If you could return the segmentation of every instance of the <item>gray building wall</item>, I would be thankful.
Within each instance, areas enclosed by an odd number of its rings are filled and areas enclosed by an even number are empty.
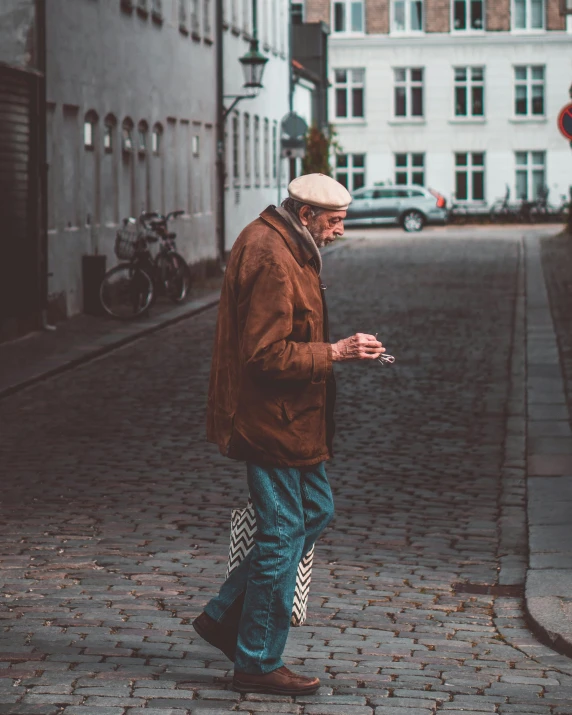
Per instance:
[[[36,16],[35,0],[1,0],[0,5],[0,62],[23,68],[34,68],[36,64],[35,20]]]
[[[108,257],[108,268],[117,262],[113,249],[116,230],[121,220],[144,209],[164,212],[183,208],[186,214],[173,224],[179,250],[191,264],[216,257],[215,134],[216,111],[215,78],[214,17],[190,18],[191,3],[181,0],[133,0],[134,11],[125,13],[121,0],[50,0],[47,21],[47,57],[48,227],[49,298],[68,316],[82,310],[81,255],[102,252]],[[86,146],[85,121],[91,124],[93,146]],[[126,126],[130,127],[132,151],[125,151]],[[213,14],[213,3],[200,3],[201,11],[207,6]],[[152,143],[154,130],[159,140],[155,151]],[[161,8],[161,20],[150,11]],[[104,146],[106,133],[112,146]]]

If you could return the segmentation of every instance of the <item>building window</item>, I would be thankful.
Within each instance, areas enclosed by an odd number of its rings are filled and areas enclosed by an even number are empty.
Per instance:
[[[334,33],[362,33],[364,30],[364,4],[363,0],[335,0],[333,3],[333,11],[332,25]]]
[[[304,2],[291,2],[291,21],[293,25],[303,24],[304,20]]]
[[[513,0],[513,10],[512,14],[514,30],[534,30],[543,29],[545,25],[545,15],[544,0]]]
[[[233,181],[235,185],[239,182],[240,176],[240,149],[239,120],[239,116],[238,112],[235,112],[232,117],[232,171]]]
[[[147,152],[147,140],[148,126],[145,121],[141,121],[138,126],[138,152],[143,153]]]
[[[545,151],[519,151],[515,153],[516,175],[516,195],[518,199],[527,200],[535,200],[543,195],[545,188]]]
[[[250,129],[250,115],[245,113],[244,116],[244,172],[246,184],[248,186],[250,185],[251,173],[251,162]]]
[[[162,21],[163,15],[163,0],[152,0],[151,5],[151,12],[153,20],[158,21]]]
[[[485,157],[484,153],[480,152],[464,152],[455,154],[455,195],[457,201],[485,201],[485,196],[484,167]]]
[[[272,129],[272,177],[275,184],[277,177],[277,164],[278,144],[277,140],[278,132],[277,122],[274,121]]]
[[[156,155],[160,154],[161,150],[163,129],[161,124],[156,123],[153,129],[151,145],[152,143],[152,152]]]
[[[187,0],[178,0],[178,16],[179,28],[180,32],[184,34],[188,34],[188,27],[187,4]]]
[[[453,7],[453,28],[455,31],[484,30],[484,0],[454,0]]]
[[[137,12],[142,18],[146,18],[148,16],[149,12],[148,4],[148,0],[138,0],[137,7]]]
[[[424,186],[424,171],[425,155],[422,153],[395,153],[395,184],[400,185],[415,185]]]
[[[104,126],[103,137],[103,145],[105,153],[112,153],[114,146],[114,140],[115,128],[117,123],[115,117],[112,115],[108,115],[105,120]]]
[[[335,69],[334,74],[335,102],[335,110],[337,118],[364,118],[364,93],[365,69]]]
[[[423,117],[423,68],[394,68],[394,75],[395,84],[394,89],[395,116],[404,118],[409,117]]]
[[[84,121],[84,130],[83,134],[84,138],[84,147],[88,150],[94,150],[95,148],[96,127],[97,123],[97,116],[95,112],[91,111],[86,114]]]
[[[254,118],[254,169],[255,186],[260,186],[261,173],[260,166],[260,119],[257,115]]]
[[[460,67],[454,69],[455,90],[455,116],[460,117],[480,117],[484,116],[484,67]]]
[[[252,0],[243,0],[242,4],[243,10],[243,28],[245,32],[249,32],[251,28],[252,18]]]
[[[365,185],[365,154],[338,154],[336,157],[336,180],[346,187],[350,191],[355,191],[361,188]]]
[[[392,32],[400,33],[407,32],[423,32],[423,0],[393,0],[392,5]]]
[[[131,152],[133,149],[133,123],[131,119],[127,118],[123,121],[122,128],[122,150],[125,152]]]
[[[199,0],[191,0],[190,21],[192,34],[196,36],[200,34],[200,21],[199,17],[200,13]]]
[[[191,145],[192,155],[197,158],[200,154],[200,139],[199,135],[194,135],[192,136]]]
[[[264,119],[264,176],[265,184],[268,185],[270,184],[270,124],[268,119]]]
[[[203,0],[203,26],[204,34],[207,38],[211,36],[211,5],[210,0]]]
[[[514,68],[515,76],[515,116],[544,116],[544,79],[545,77],[544,66],[517,66]]]

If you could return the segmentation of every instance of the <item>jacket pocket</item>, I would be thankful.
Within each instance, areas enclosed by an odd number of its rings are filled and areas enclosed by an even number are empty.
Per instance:
[[[284,401],[282,403],[282,414],[285,422],[289,424],[293,422],[302,416],[308,413],[320,410],[321,405],[317,404],[306,405],[302,407],[297,407]]]

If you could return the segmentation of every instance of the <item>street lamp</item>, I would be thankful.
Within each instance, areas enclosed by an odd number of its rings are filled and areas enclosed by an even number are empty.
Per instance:
[[[259,51],[257,13],[257,0],[252,0],[252,38],[250,42],[250,47],[244,56],[238,59],[242,66],[245,80],[243,87],[250,92],[243,95],[226,95],[225,98],[233,100],[231,105],[223,111],[223,122],[238,102],[243,99],[256,97],[259,91],[262,87],[262,76],[268,59]]]
[[[258,89],[262,88],[262,77],[268,58],[263,55],[259,52],[257,39],[252,39],[249,51],[242,57],[238,59],[242,66],[245,79],[244,88],[249,88]]]

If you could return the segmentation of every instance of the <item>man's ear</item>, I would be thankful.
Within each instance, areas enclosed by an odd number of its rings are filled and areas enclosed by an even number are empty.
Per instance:
[[[299,212],[299,219],[303,226],[308,226],[309,222],[309,219],[311,215],[311,208],[307,205],[303,205]]]

